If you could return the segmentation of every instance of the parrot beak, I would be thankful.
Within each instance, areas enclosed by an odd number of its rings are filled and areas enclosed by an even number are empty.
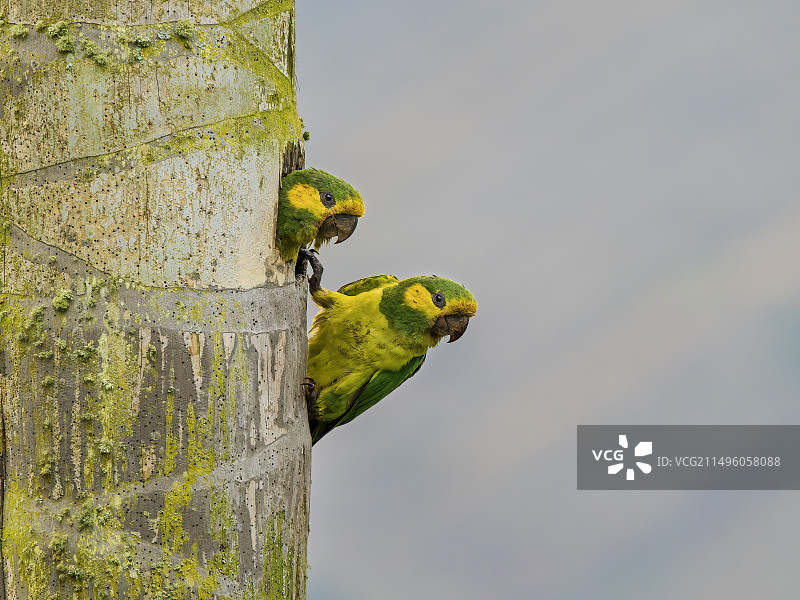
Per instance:
[[[337,234],[337,240],[335,244],[341,243],[350,237],[356,229],[358,221],[358,217],[354,215],[345,214],[342,214],[334,216]]]
[[[449,334],[450,336],[448,343],[456,342],[466,331],[469,323],[469,316],[461,314],[449,314],[451,315],[441,316],[437,318],[431,330],[434,334],[442,336]]]
[[[318,234],[318,238],[327,239],[337,236],[336,244],[343,242],[351,236],[355,230],[358,222],[358,217],[354,215],[344,214],[337,214],[329,216],[325,219],[320,227]]]

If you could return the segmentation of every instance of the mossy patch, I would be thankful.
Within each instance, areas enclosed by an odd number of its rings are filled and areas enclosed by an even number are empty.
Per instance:
[[[53,38],[57,49],[61,52],[70,53],[75,51],[75,39],[71,32],[71,26],[69,22],[65,21],[58,21],[58,22],[47,27],[47,35]]]
[[[133,42],[141,48],[147,48],[153,45],[153,41],[151,37],[141,34],[134,38]]]
[[[81,510],[81,519],[70,519],[68,509],[53,512],[38,503],[21,489],[16,479],[12,479],[6,497],[6,526],[4,530],[4,545],[15,548],[19,558],[17,565],[19,577],[27,589],[27,597],[48,600],[65,597],[86,598],[81,594],[62,596],[70,585],[76,593],[85,590],[90,582],[95,586],[95,598],[112,598],[111,589],[116,590],[119,579],[127,579],[133,583],[131,573],[125,575],[123,568],[136,569],[134,561],[137,536],[122,533],[122,508],[119,496],[113,496],[103,502],[102,508],[93,504],[91,498]],[[52,594],[51,584],[57,580],[62,593]]]
[[[140,48],[135,48],[130,51],[129,56],[129,63],[143,62],[145,58]]]
[[[85,362],[90,360],[97,355],[97,349],[92,342],[88,342],[84,344],[77,347],[74,353],[75,357],[80,361]]]
[[[29,31],[26,25],[20,24],[15,24],[9,28],[9,36],[16,39],[22,39],[27,38]]]
[[[69,33],[70,25],[67,21],[59,21],[52,25],[47,28],[47,34],[52,38],[60,37]]]
[[[195,33],[195,29],[194,25],[191,21],[185,20],[179,20],[175,26],[174,32],[175,36],[183,40],[189,40],[194,37]]]
[[[8,311],[3,311],[1,322],[9,321],[3,325],[8,326],[10,330],[15,331],[15,339],[22,344],[30,343],[37,344],[44,341],[43,332],[43,321],[45,308],[43,305],[35,308],[23,319],[20,311],[16,310],[12,312]],[[24,347],[20,347],[19,350],[24,350]]]
[[[110,63],[111,59],[110,51],[106,50],[102,50],[96,42],[88,38],[84,38],[81,43],[81,47],[86,57],[90,59],[96,64],[101,67],[106,66]]]
[[[48,547],[51,552],[57,558],[62,556],[66,547],[67,540],[67,536],[65,534],[57,532],[53,532],[50,537],[50,542],[48,543]]]
[[[300,568],[295,571],[295,559],[292,540],[284,541],[283,536],[285,520],[285,512],[280,512],[275,516],[269,516],[266,525],[266,542],[263,547],[263,578],[261,582],[258,598],[264,598],[264,600],[282,600],[293,596],[292,587],[298,589],[300,585],[299,577],[305,577]],[[284,547],[288,548],[284,552]]]
[[[52,304],[55,310],[62,313],[68,310],[73,299],[73,295],[71,291],[65,289],[59,291],[53,299]]]
[[[75,41],[74,37],[70,35],[66,35],[56,39],[56,48],[61,52],[66,53],[70,53],[74,52],[75,48]]]

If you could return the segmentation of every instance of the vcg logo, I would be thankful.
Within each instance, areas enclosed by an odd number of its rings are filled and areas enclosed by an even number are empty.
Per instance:
[[[625,450],[629,447],[626,435],[619,435],[619,448],[615,449],[597,450],[592,450],[592,454],[596,462],[604,461],[612,463],[608,467],[608,474],[615,475],[625,469]],[[646,441],[638,443],[633,450],[633,458],[630,462],[635,464],[642,473],[647,474],[651,472],[652,466],[645,462],[635,460],[636,457],[643,457],[652,455],[652,442]],[[626,469],[626,480],[635,480],[635,470],[632,465]]]

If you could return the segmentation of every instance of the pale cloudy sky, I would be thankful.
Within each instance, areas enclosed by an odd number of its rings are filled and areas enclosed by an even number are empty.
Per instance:
[[[325,286],[334,288],[363,276],[387,272],[403,277],[434,273],[456,279],[474,291],[480,310],[461,341],[431,350],[422,372],[373,409],[314,447],[312,476],[309,600],[677,598],[776,598],[793,596],[800,523],[797,492],[578,492],[575,488],[576,424],[800,423],[800,5],[795,2],[526,2],[297,0],[297,54],[300,112],[313,136],[307,147],[308,163],[349,180],[365,197],[366,215],[348,243],[324,249]]]

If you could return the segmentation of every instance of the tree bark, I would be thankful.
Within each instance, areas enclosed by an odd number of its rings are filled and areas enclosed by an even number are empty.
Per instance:
[[[221,0],[214,2],[0,0],[0,79],[0,199],[2,203],[0,327],[0,379],[2,462],[2,579],[6,598],[159,598],[304,599],[310,475],[310,438],[300,386],[306,363],[306,285],[280,257],[273,243],[280,174],[303,165],[302,132],[294,101],[294,1]]]

